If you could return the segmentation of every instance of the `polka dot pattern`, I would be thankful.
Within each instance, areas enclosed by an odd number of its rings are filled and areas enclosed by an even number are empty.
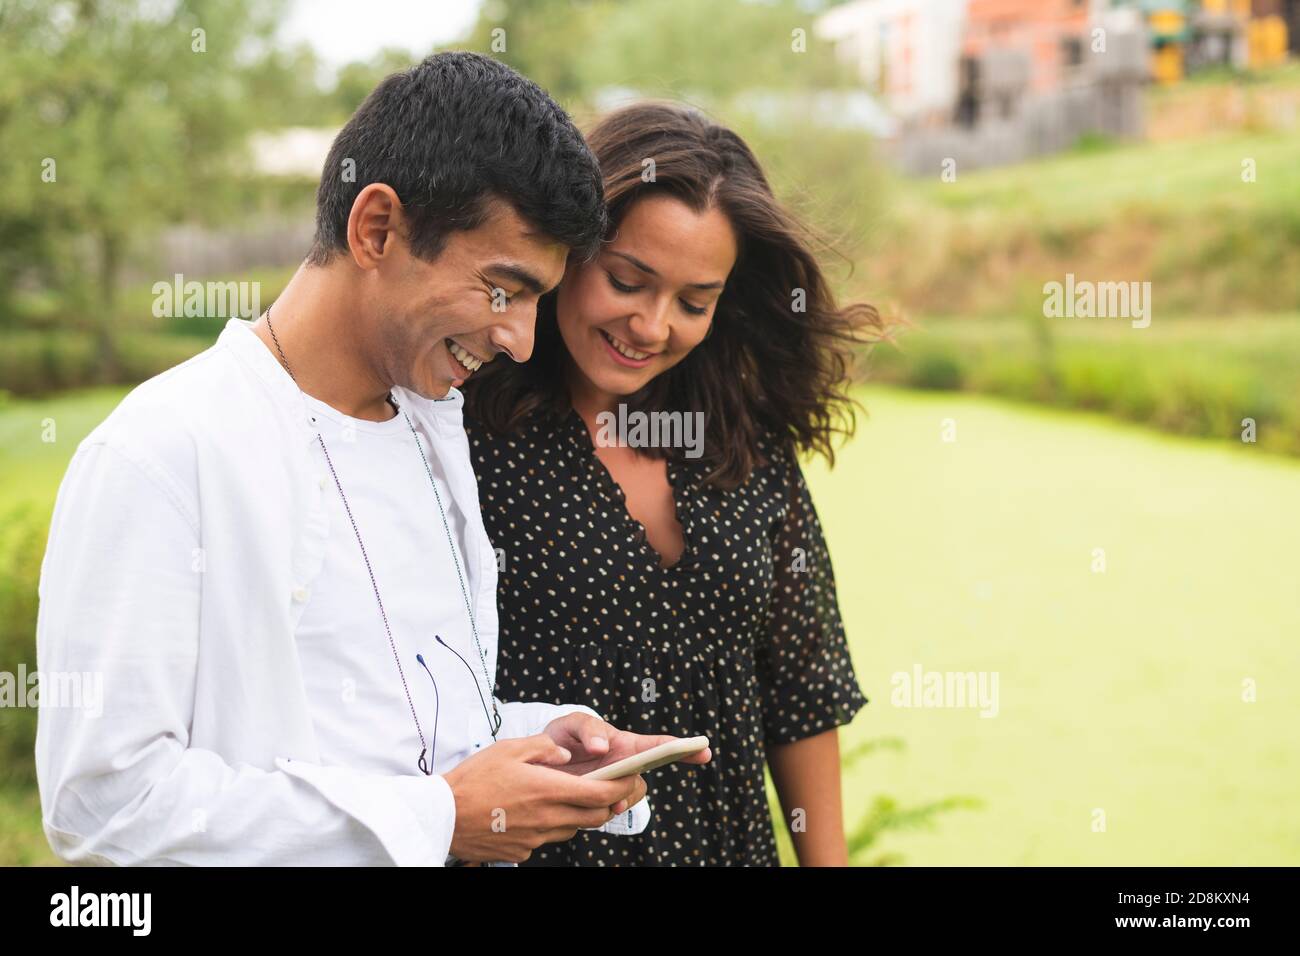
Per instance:
[[[847,724],[867,701],[857,685],[838,609],[833,572],[818,518],[797,460],[771,440],[763,448],[766,459],[737,490],[724,491],[703,484],[704,467],[697,461],[669,460],[667,470],[686,544],[680,561],[664,569],[640,525],[627,511],[623,492],[600,461],[581,418],[572,410],[561,419],[541,411],[510,436],[496,436],[467,416],[466,421],[487,532],[505,559],[499,578],[500,634],[497,686],[501,699],[587,704],[616,726],[640,733],[709,736],[715,759],[706,767],[672,764],[647,775],[653,813],[649,828],[635,837],[582,831],[569,843],[542,846],[526,865],[774,865],[779,862],[764,787],[765,749]]]

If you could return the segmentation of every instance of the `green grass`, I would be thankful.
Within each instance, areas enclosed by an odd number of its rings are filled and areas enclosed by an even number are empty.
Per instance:
[[[1293,645],[1300,623],[1294,580],[1300,557],[1300,462],[1167,436],[1090,415],[1024,407],[985,397],[869,389],[862,394],[870,414],[832,472],[810,465],[810,482],[827,531],[856,667],[870,702],[845,736],[847,743],[891,735],[907,741],[906,753],[876,755],[845,777],[851,820],[877,792],[914,804],[963,793],[983,800],[983,810],[946,815],[934,830],[881,839],[913,864],[1251,865],[1300,863],[1300,828],[1291,805],[1300,785],[1293,730],[1300,725],[1300,662]],[[981,719],[974,711],[892,707],[890,676],[918,665],[929,671],[997,671],[1000,675],[999,716]],[[1257,681],[1258,702],[1242,702],[1242,681]],[[1105,548],[1106,572],[1092,572],[1093,548]],[[940,440],[944,419],[955,422],[956,442]],[[1091,830],[1096,807],[1106,814],[1106,832]]]
[[[882,832],[872,851],[913,864],[1300,864],[1300,834],[1289,796],[1300,790],[1300,766],[1294,758],[1294,728],[1300,725],[1300,663],[1293,646],[1300,623],[1294,576],[1300,560],[1300,463],[1251,448],[1229,449],[1113,422],[1098,415],[1034,408],[983,397],[870,388],[860,394],[869,412],[832,472],[815,463],[807,469],[831,548],[857,672],[871,702],[843,736],[846,750],[871,739],[901,738],[907,749],[883,748],[846,769],[846,813],[851,831],[884,795],[905,809],[959,796],[977,798],[982,806],[939,816],[931,829]],[[64,463],[81,436],[110,409],[123,390],[107,390],[13,404],[0,411],[0,502],[49,509]],[[998,671],[1000,714],[988,720],[971,711],[892,707],[890,676],[918,664],[928,671]],[[0,863],[49,863],[33,788],[0,787]],[[49,446],[31,437],[45,416],[58,422],[58,441]],[[1240,701],[1245,678],[1258,682],[1258,703]],[[1107,571],[1092,573],[1093,548],[1105,548]],[[956,423],[956,443],[940,441],[944,418]],[[1094,808],[1106,811],[1106,833],[1091,831]]]
[[[1300,130],[1235,130],[1190,140],[1120,143],[1062,153],[1007,167],[983,170],[958,170],[955,181],[943,182],[938,172],[922,178],[890,177],[883,187],[890,202],[881,217],[862,229],[859,276],[846,281],[848,293],[914,314],[992,317],[1018,312],[1041,295],[1042,283],[1072,274],[1093,281],[1151,281],[1155,305],[1167,314],[1218,317],[1246,312],[1283,313],[1300,311]],[[1255,181],[1242,181],[1244,160],[1253,160]]]
[[[1267,209],[1279,203],[1294,203],[1300,195],[1300,136],[1282,132],[1232,132],[1204,140],[1122,144],[1104,149],[1067,152],[1012,166],[966,172],[959,170],[955,182],[941,182],[937,174],[931,179],[909,181],[912,198],[941,208],[973,214],[1008,215],[1059,222],[1096,221],[1126,207],[1164,209],[1185,214],[1208,208]],[[1256,182],[1242,182],[1242,161],[1247,158],[1255,159]]]
[[[41,812],[38,794],[35,789],[4,787],[0,789],[0,865],[9,866],[63,865],[49,847],[41,827]]]
[[[128,389],[118,386],[67,393],[42,399],[0,401],[0,511],[7,511],[12,507],[28,505],[50,511],[58,485],[77,444],[114,408]]]

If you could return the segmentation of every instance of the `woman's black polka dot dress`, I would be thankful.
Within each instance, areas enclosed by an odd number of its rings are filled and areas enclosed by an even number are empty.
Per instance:
[[[679,563],[665,569],[638,522],[627,512],[622,491],[597,456],[587,430],[575,411],[560,421],[543,411],[505,438],[466,418],[484,520],[494,546],[505,553],[498,587],[501,633],[496,690],[502,699],[587,704],[616,726],[644,734],[708,735],[715,756],[707,767],[672,764],[646,775],[653,817],[647,831],[633,837],[582,831],[568,843],[543,845],[527,865],[777,865],[778,858],[764,784],[765,747],[808,737],[849,722],[866,701],[856,682],[840,619],[831,565],[820,525],[797,461],[770,443],[763,449],[769,461],[733,492],[704,486],[699,461],[669,460],[668,472],[686,545]]]

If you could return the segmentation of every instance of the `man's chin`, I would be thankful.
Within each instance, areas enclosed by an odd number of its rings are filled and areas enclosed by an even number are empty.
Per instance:
[[[417,384],[406,383],[402,387],[426,400],[444,400],[449,396],[452,388],[464,384],[459,380],[452,381],[440,380],[442,381],[424,382]]]

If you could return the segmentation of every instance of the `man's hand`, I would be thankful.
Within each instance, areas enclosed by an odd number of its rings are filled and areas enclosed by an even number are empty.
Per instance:
[[[450,851],[458,860],[522,863],[542,843],[567,841],[580,829],[600,828],[617,814],[612,808],[644,795],[644,781],[638,776],[612,781],[586,781],[559,770],[566,769],[572,753],[543,733],[531,737],[501,740],[468,758],[443,775],[455,798],[456,820]]]
[[[676,739],[670,735],[642,735],[619,730],[600,718],[580,712],[574,712],[551,721],[542,733],[572,754],[572,758],[558,769],[580,776],[598,768]],[[642,781],[634,795],[610,808],[614,816],[641,801],[647,791]],[[711,749],[682,758],[682,763],[707,764],[711,758]]]

